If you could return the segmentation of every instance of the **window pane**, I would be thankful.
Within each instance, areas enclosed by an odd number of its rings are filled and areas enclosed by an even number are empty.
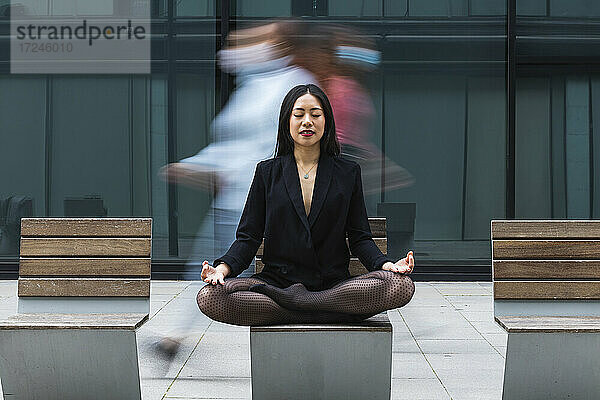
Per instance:
[[[551,16],[560,17],[596,17],[600,16],[600,2],[592,0],[550,0],[550,4]]]
[[[242,17],[277,17],[292,16],[292,0],[266,0],[258,2],[251,0],[236,0],[235,2],[232,0],[232,5],[236,6],[231,8],[235,11],[235,16]]]
[[[215,0],[181,0],[176,2],[176,16],[193,16],[202,17],[215,16]]]
[[[382,12],[381,9],[382,5],[380,0],[366,2],[362,0],[328,0],[329,16],[351,16],[355,17],[376,16],[381,16]]]
[[[468,4],[467,0],[423,0],[415,1],[414,0],[408,2],[409,15],[414,17],[435,16],[464,16],[468,15]]]

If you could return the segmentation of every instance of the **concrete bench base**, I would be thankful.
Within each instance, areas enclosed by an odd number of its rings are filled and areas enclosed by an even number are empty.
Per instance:
[[[261,400],[302,399],[389,400],[391,387],[392,337],[392,326],[388,319],[387,314],[383,313],[357,324],[345,325],[288,325],[257,327],[250,327],[252,390],[253,399]]]
[[[524,399],[535,400],[592,399],[599,397],[600,389],[600,366],[598,362],[600,355],[600,333],[509,333],[506,358],[503,392],[503,400],[520,400]]]
[[[600,354],[600,317],[588,316],[572,316],[568,317],[554,316],[518,316],[500,317],[496,316],[496,320],[508,333],[508,338],[503,391],[503,400],[519,400],[524,399],[533,400],[596,399],[600,391],[600,365],[598,361]]]
[[[0,322],[0,365],[2,388],[5,398],[19,400],[42,399],[52,400],[77,399],[141,399],[135,329],[144,322],[148,315],[72,315],[46,314],[44,315],[18,315],[7,321]]]

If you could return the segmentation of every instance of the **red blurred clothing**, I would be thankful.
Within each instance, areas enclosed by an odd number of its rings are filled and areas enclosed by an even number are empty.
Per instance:
[[[359,163],[362,173],[363,191],[365,195],[375,194],[386,191],[407,187],[414,183],[414,178],[408,171],[384,155],[378,147],[369,140],[370,125],[375,114],[374,106],[366,89],[355,80],[349,77],[339,76],[332,76],[324,82],[325,90],[333,110],[337,136],[341,146],[341,157]],[[385,174],[382,174],[382,167],[385,167]]]
[[[325,82],[325,90],[329,99],[333,109],[337,136],[341,145],[350,145],[362,148],[369,147],[369,133],[370,125],[375,113],[374,106],[368,93],[358,82],[351,78],[340,76],[333,76]]]

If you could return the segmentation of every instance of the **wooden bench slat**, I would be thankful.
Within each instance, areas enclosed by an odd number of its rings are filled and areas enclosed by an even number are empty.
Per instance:
[[[493,260],[506,259],[519,259],[523,260],[530,259],[593,259],[600,260],[600,240],[493,240]]]
[[[49,236],[54,237],[151,237],[151,227],[152,219],[148,218],[23,218],[21,222],[21,233],[22,237],[45,237]]]
[[[44,329],[115,329],[134,330],[143,324],[148,318],[148,314],[127,313],[101,314],[64,314],[42,313],[34,314],[18,314],[10,316],[7,320],[0,321],[0,330],[23,329],[33,329],[37,330]]]
[[[494,281],[494,299],[499,300],[517,299],[524,300],[555,299],[565,299],[600,299],[600,281]]]
[[[18,297],[87,297],[91,296],[98,297],[150,297],[150,279],[131,279],[87,278],[19,278],[18,283]]]
[[[110,276],[150,277],[151,271],[151,262],[150,258],[20,258],[19,276],[23,277],[34,276],[93,276],[97,277]]]
[[[551,279],[561,278],[574,279],[600,279],[600,261],[580,260],[558,260],[554,261],[546,260],[493,260],[493,270],[494,280],[509,279],[542,279],[546,278]]]
[[[349,272],[351,276],[358,276],[369,272],[364,265],[360,262],[358,258],[351,258],[349,264]]]
[[[150,257],[151,247],[151,238],[130,238],[124,239],[104,238],[21,238],[21,257],[42,256],[59,256],[99,257],[103,256],[110,257],[120,256],[139,257]]]
[[[600,317],[588,316],[573,317],[561,316],[503,316],[494,318],[508,333],[519,332],[557,333],[600,333]]]
[[[375,243],[382,252],[382,253],[387,254],[387,238],[375,238],[373,239]],[[257,251],[256,256],[258,257],[262,257],[264,249],[264,240]],[[346,241],[348,246],[349,246],[348,241],[347,239]]]
[[[578,220],[520,220],[518,221],[512,220],[506,221],[492,221],[491,226],[491,234],[492,240],[501,239],[595,239],[600,238],[600,220],[588,220],[584,221]]]
[[[351,258],[349,265],[349,272],[351,276],[356,276],[364,274],[369,272],[361,263],[358,258]],[[262,260],[256,258],[256,271],[257,273],[262,271],[264,267]]]
[[[386,218],[384,217],[369,217],[369,223],[372,235],[375,238],[382,238],[387,237],[387,233]]]

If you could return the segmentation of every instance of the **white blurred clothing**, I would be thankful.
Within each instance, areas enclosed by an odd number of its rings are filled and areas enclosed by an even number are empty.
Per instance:
[[[222,110],[215,118],[211,126],[212,142],[194,156],[181,160],[182,163],[194,164],[216,171],[218,175],[219,189],[210,209],[197,234],[192,251],[188,258],[187,267],[187,276],[198,276],[203,260],[213,260],[223,255],[234,241],[237,228],[253,178],[256,164],[260,161],[273,157],[276,143],[280,109],[283,99],[290,89],[298,85],[316,82],[315,78],[306,70],[293,66],[286,66],[290,59],[286,57],[267,63],[261,63],[262,69],[255,67],[252,74],[237,76],[237,87]],[[239,276],[251,275],[255,271],[253,265]]]
[[[212,134],[213,142],[191,157],[181,160],[182,163],[191,163],[209,167],[218,172],[220,187],[213,204],[215,208],[241,211],[244,206],[256,165],[260,161],[274,156],[277,134],[279,114],[282,100],[290,89],[301,84],[316,83],[315,78],[306,70],[293,66],[263,71],[238,77],[236,89],[223,109],[215,118],[212,125]],[[269,66],[279,66],[276,62]]]

